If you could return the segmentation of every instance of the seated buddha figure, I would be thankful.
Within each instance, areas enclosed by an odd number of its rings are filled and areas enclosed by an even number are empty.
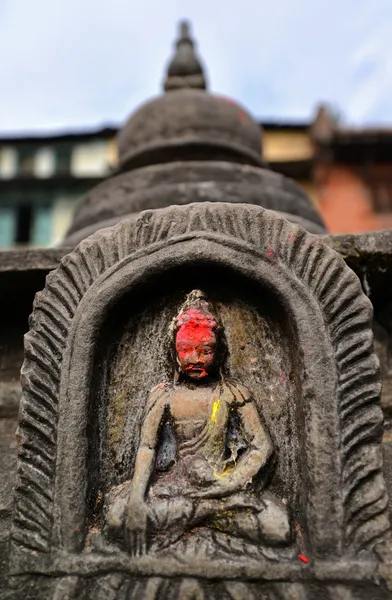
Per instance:
[[[204,527],[257,544],[270,545],[287,545],[291,539],[289,519],[285,505],[260,485],[261,476],[273,457],[274,449],[269,434],[259,415],[257,407],[248,390],[239,382],[223,374],[225,348],[223,328],[202,293],[196,290],[190,293],[178,315],[174,318],[171,329],[176,364],[174,382],[161,383],[151,390],[146,404],[132,479],[111,490],[108,496],[105,529],[107,535],[121,541],[133,556],[144,555],[150,547],[169,546],[195,527]],[[174,460],[166,471],[160,472],[156,469],[157,457],[165,423],[169,423],[174,434],[175,446]]]

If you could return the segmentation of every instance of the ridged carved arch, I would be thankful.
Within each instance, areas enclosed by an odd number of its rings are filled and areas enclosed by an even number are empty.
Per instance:
[[[373,547],[389,529],[388,500],[382,473],[381,439],[383,422],[379,400],[380,386],[378,362],[373,350],[371,303],[362,292],[358,278],[345,264],[341,257],[317,238],[271,212],[255,206],[202,203],[141,213],[136,221],[123,221],[113,228],[100,231],[81,243],[47,278],[45,289],[36,295],[29,332],[25,337],[25,359],[22,369],[23,398],[20,409],[18,471],[15,514],[12,535],[14,545],[42,554],[56,548],[74,551],[82,550],[84,538],[86,479],[86,399],[96,333],[105,318],[108,306],[139,280],[176,265],[208,260],[226,266],[266,285],[284,300],[290,318],[294,320],[300,344],[307,344],[311,351],[301,357],[304,374],[301,395],[305,417],[307,484],[307,518],[313,552],[318,556],[353,554]]]

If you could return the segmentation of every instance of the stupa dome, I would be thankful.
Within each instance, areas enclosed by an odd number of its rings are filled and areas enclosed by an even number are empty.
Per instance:
[[[146,103],[133,114],[118,135],[120,170],[126,170],[152,164],[169,162],[177,160],[225,160],[257,166],[262,166],[261,137],[260,126],[240,105],[226,98],[213,95],[197,89],[181,89],[164,94]]]

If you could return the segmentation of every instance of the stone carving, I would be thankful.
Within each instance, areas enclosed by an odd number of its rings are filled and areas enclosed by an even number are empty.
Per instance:
[[[372,310],[356,276],[336,253],[313,236],[275,214],[255,206],[205,203],[144,212],[136,220],[123,222],[82,242],[47,279],[46,288],[37,295],[25,344],[25,361],[22,372],[23,391],[19,428],[18,484],[16,488],[10,574],[21,583],[43,576],[57,598],[81,598],[164,597],[235,597],[327,598],[368,586],[370,597],[388,598],[384,585],[387,579],[390,526],[380,447],[383,423],[379,400],[380,387],[378,362],[373,351],[371,327]],[[211,557],[208,546],[191,544],[182,557],[169,555],[173,545],[187,540],[192,521],[185,518],[167,529],[182,535],[157,554],[153,552],[163,529],[152,527],[144,538],[144,526],[137,529],[130,502],[120,511],[121,484],[131,492],[141,450],[153,428],[146,426],[149,407],[171,406],[194,386],[212,411],[212,382],[222,387],[221,406],[230,403],[245,425],[240,442],[249,448],[251,425],[258,433],[252,482],[238,491],[244,501],[257,499],[240,532],[233,520],[223,532],[214,531],[215,510],[211,510],[202,525],[214,539],[227,540],[227,546]],[[173,357],[167,362],[167,328],[177,314],[186,291],[203,288],[216,307],[208,318],[227,341],[228,371],[218,350],[213,354],[210,376],[204,380],[190,382],[190,370],[173,382]],[[171,466],[169,432],[156,461],[169,470],[155,470],[145,487],[147,506],[153,515],[160,482],[165,491],[170,476],[183,462]],[[266,513],[259,506],[276,511],[274,535],[264,530]],[[248,540],[249,520],[257,518],[261,533]],[[199,502],[201,483],[187,500],[192,511]],[[147,403],[147,391],[166,380],[169,385],[155,390]],[[230,490],[223,503],[234,502],[236,492]],[[180,415],[173,410],[174,426]],[[208,507],[214,498],[203,499]],[[288,539],[288,522],[293,536]]]
[[[121,537],[125,533],[128,548],[134,556],[146,553],[148,524],[158,533],[155,546],[170,546],[186,532],[196,527],[205,525],[210,528],[252,541],[273,544],[287,544],[290,539],[290,527],[286,507],[271,496],[254,492],[252,485],[270,460],[274,452],[270,436],[260,419],[256,406],[248,390],[240,383],[224,376],[222,362],[225,351],[222,328],[201,294],[196,291],[191,293],[173,324],[175,351],[177,365],[174,383],[167,382],[159,384],[151,391],[146,407],[132,480],[121,485],[111,493],[113,497],[107,518],[108,528],[112,536]],[[175,465],[149,485],[153,476],[160,436],[165,422],[173,427],[176,446],[172,461]]]
[[[204,160],[199,162],[187,159],[185,164],[180,162],[156,164],[115,175],[101,183],[86,194],[76,208],[72,225],[64,242],[71,246],[76,244],[99,229],[117,224],[122,219],[146,210],[164,208],[174,203],[184,205],[202,201],[238,203],[241,199],[246,197],[247,204],[253,204],[278,212],[291,222],[297,223],[312,233],[325,233],[325,227],[315,208],[301,188],[289,179],[276,172],[241,164],[220,161]],[[143,123],[156,121],[156,117],[143,117]],[[166,122],[159,107],[158,115]],[[182,109],[184,105],[183,98],[181,104]],[[181,148],[182,155],[186,152]]]

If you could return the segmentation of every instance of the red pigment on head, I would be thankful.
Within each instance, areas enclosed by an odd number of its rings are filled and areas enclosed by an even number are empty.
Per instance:
[[[175,319],[179,327],[176,336],[176,348],[178,360],[181,370],[193,379],[200,379],[207,376],[209,371],[214,363],[216,344],[216,336],[214,331],[217,326],[216,320],[210,315],[199,310],[190,308]]]

